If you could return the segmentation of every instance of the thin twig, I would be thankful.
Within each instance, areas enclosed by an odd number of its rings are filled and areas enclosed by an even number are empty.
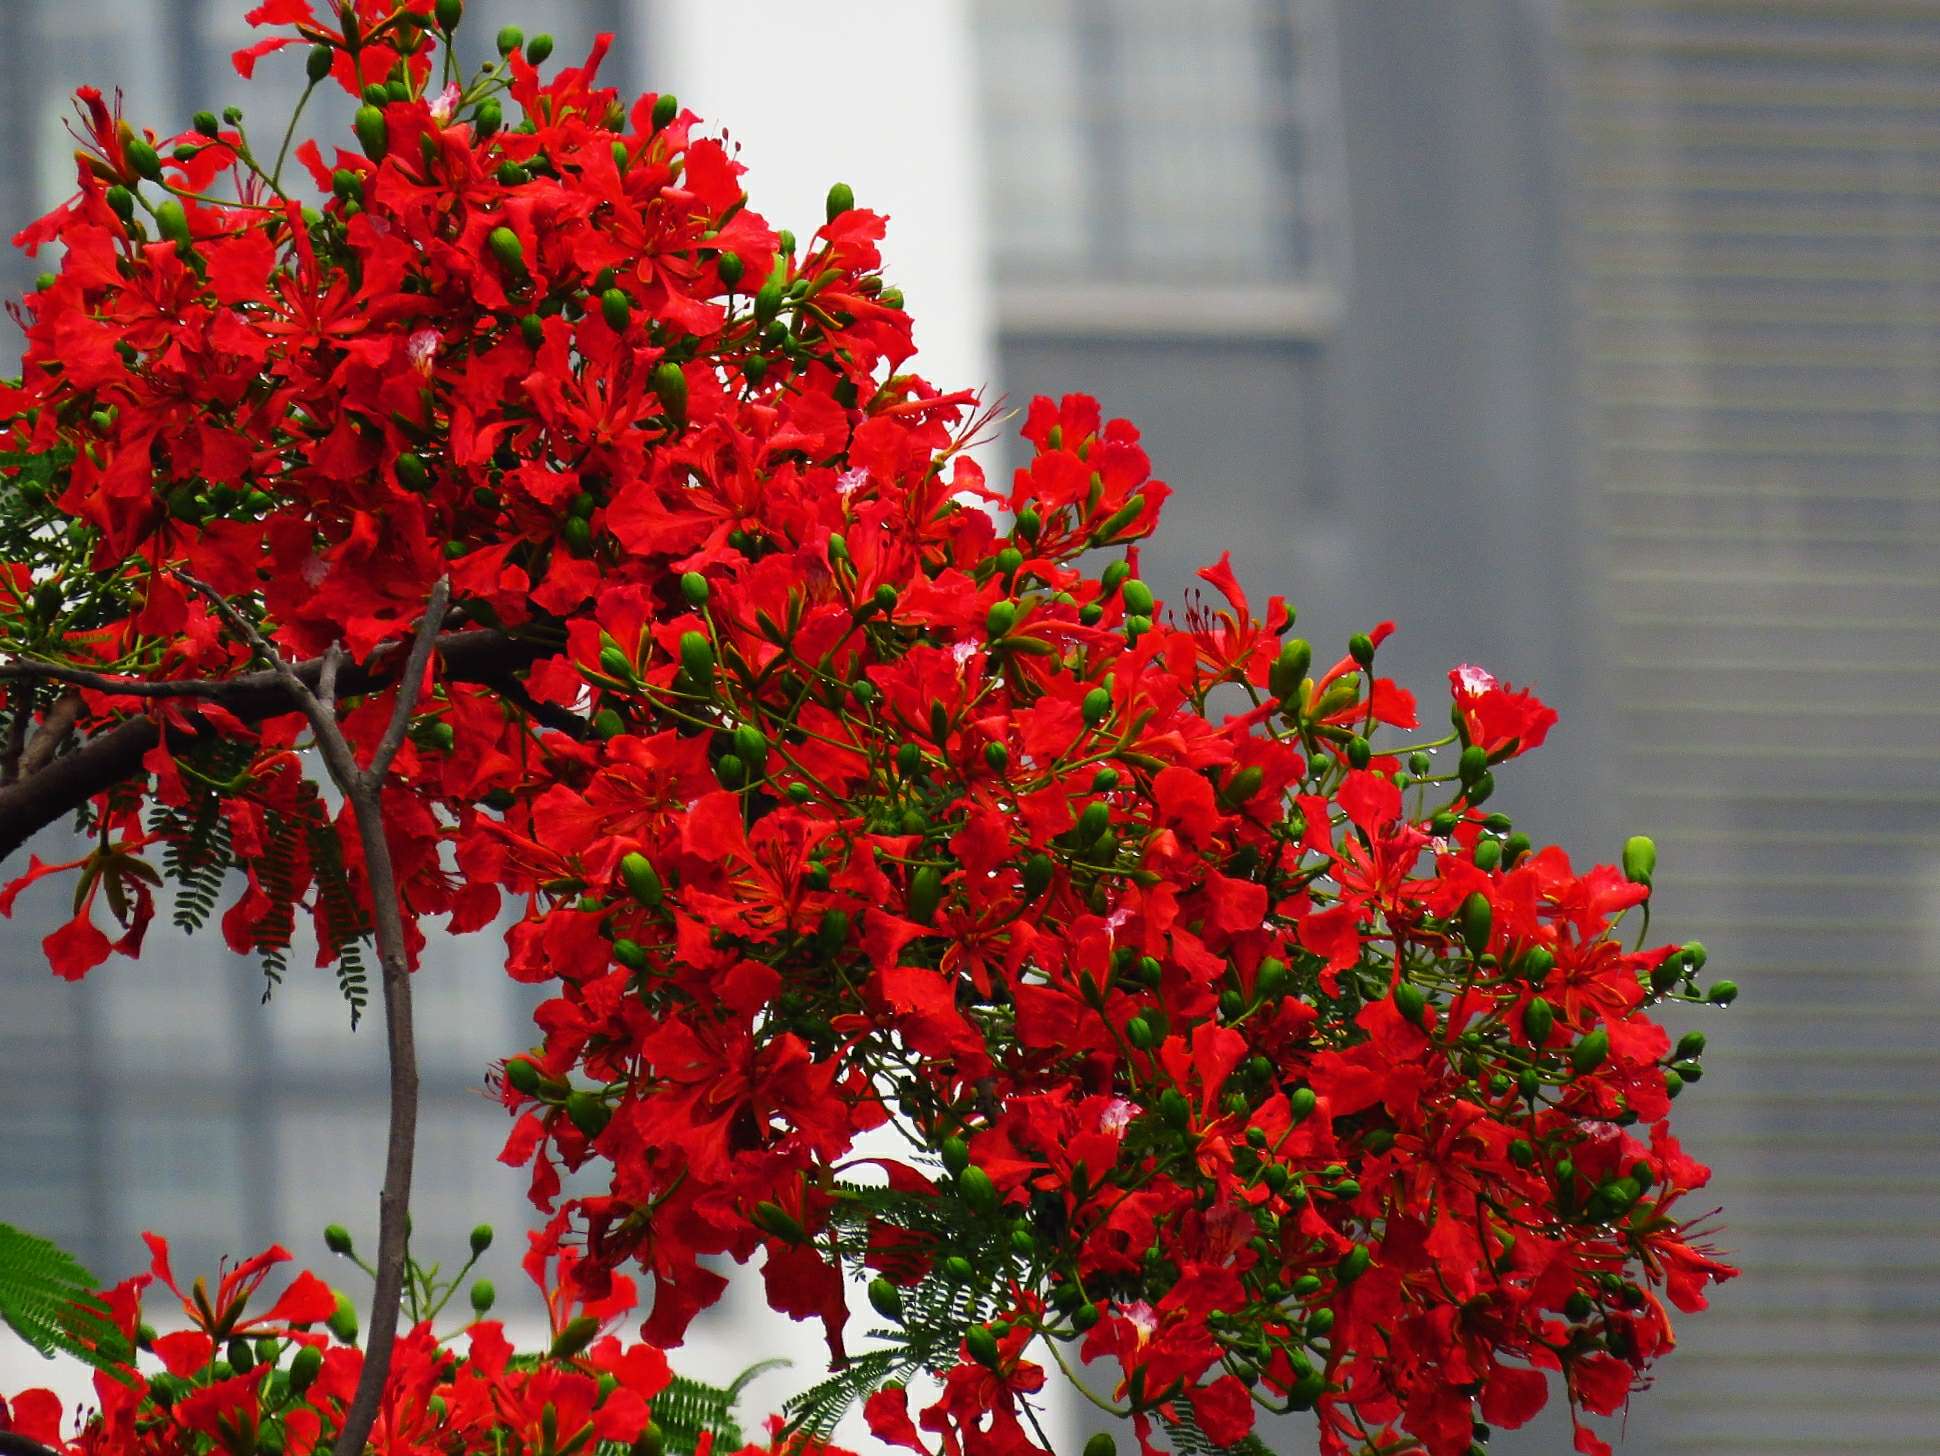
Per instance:
[[[434,586],[423,618],[401,676],[395,711],[372,757],[366,773],[372,781],[381,780],[404,740],[436,638],[443,621],[450,597],[449,578],[441,578]]]

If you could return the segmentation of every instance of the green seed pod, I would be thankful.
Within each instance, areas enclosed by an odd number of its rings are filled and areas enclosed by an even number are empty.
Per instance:
[[[162,239],[182,245],[191,243],[190,230],[185,211],[180,201],[171,197],[158,204],[155,210],[155,220],[158,233]]]
[[[351,1235],[344,1226],[332,1223],[324,1229],[324,1240],[326,1247],[332,1254],[348,1257],[353,1255],[353,1244]]]
[[[1420,1025],[1425,1014],[1426,996],[1423,990],[1409,981],[1402,980],[1394,987],[1392,998],[1397,1011],[1405,1021]]]
[[[1524,1031],[1532,1046],[1539,1048],[1546,1045],[1554,1027],[1554,1011],[1549,1002],[1541,997],[1533,997],[1524,1011]]]
[[[715,655],[713,646],[704,633],[691,629],[681,634],[679,652],[683,669],[694,688],[711,696],[715,672]]]
[[[673,93],[662,93],[656,99],[651,112],[651,120],[652,130],[656,133],[664,129],[676,119],[679,109],[678,97]]]
[[[354,129],[364,152],[372,161],[381,162],[388,151],[388,129],[384,112],[376,106],[366,104],[358,108],[354,118]]]
[[[523,271],[524,266],[523,243],[515,231],[510,227],[502,225],[492,229],[487,238],[488,248],[501,267],[513,272]]]
[[[966,1203],[977,1213],[987,1215],[996,1208],[996,1193],[993,1182],[985,1171],[971,1164],[957,1175],[957,1183]]]
[[[336,1295],[336,1307],[326,1322],[328,1329],[342,1344],[351,1345],[356,1343],[359,1327],[356,1310],[347,1296],[339,1292]]]
[[[489,1312],[495,1303],[495,1287],[489,1279],[480,1278],[471,1285],[469,1292],[469,1301],[474,1314],[481,1318]]]
[[[568,1095],[565,1105],[567,1116],[577,1130],[589,1138],[597,1137],[611,1121],[612,1108],[600,1095],[584,1089],[577,1089]]]
[[[999,741],[991,741],[985,745],[984,755],[986,763],[993,772],[1001,774],[1007,771],[1009,764],[1009,751],[1007,745]]]
[[[1356,1244],[1336,1265],[1336,1277],[1341,1284],[1348,1284],[1353,1282],[1366,1272],[1371,1263],[1371,1253],[1366,1245]]]
[[[497,33],[496,46],[500,56],[508,56],[524,44],[524,33],[517,25],[506,25]]]
[[[663,884],[655,868],[646,856],[638,852],[628,852],[620,862],[621,877],[630,894],[641,904],[649,908],[657,907],[663,899]]]
[[[1492,906],[1487,896],[1479,891],[1470,894],[1464,901],[1460,910],[1462,940],[1472,956],[1479,956],[1487,949],[1492,926]]]
[[[663,361],[655,367],[652,377],[653,388],[665,411],[675,425],[684,424],[687,418],[688,396],[688,384],[680,365],[672,361]]]
[[[868,1281],[867,1296],[872,1307],[887,1320],[900,1321],[903,1311],[903,1303],[900,1291],[887,1277],[878,1276]]]
[[[541,33],[532,37],[525,47],[526,57],[529,63],[536,67],[549,58],[554,49],[554,40],[550,34]]]
[[[1048,854],[1036,851],[1026,860],[1021,873],[1022,888],[1026,899],[1035,899],[1044,893],[1052,881],[1055,870],[1054,862]]]
[[[1626,839],[1622,853],[1622,867],[1625,878],[1633,883],[1649,886],[1656,864],[1656,845],[1648,836],[1636,835]]]
[[[825,207],[827,221],[831,222],[854,207],[855,203],[853,191],[847,183],[837,182],[830,187],[826,199]]]
[[[323,1362],[323,1350],[314,1346],[304,1345],[299,1348],[292,1358],[288,1373],[289,1385],[292,1393],[300,1395],[313,1384],[321,1370]]]
[[[601,314],[609,328],[619,333],[626,332],[631,320],[631,307],[630,300],[624,291],[617,287],[612,287],[605,290],[601,296]]]
[[[1142,579],[1130,578],[1123,583],[1121,594],[1127,613],[1150,617],[1155,607],[1155,598],[1150,588]]]
[[[907,898],[908,918],[919,924],[931,924],[938,909],[942,893],[942,873],[935,865],[922,865],[911,875]]]
[[[1580,1075],[1591,1072],[1601,1065],[1608,1055],[1610,1040],[1608,1030],[1599,1025],[1578,1042],[1571,1050],[1571,1064],[1574,1071]]]

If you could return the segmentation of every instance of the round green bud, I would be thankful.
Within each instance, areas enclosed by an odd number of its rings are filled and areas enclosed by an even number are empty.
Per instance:
[[[739,285],[744,273],[743,261],[737,253],[730,251],[723,251],[716,260],[717,273],[723,286],[732,291]]]
[[[830,187],[826,200],[826,218],[830,222],[853,208],[855,204],[853,191],[847,183],[837,182]]]
[[[544,63],[554,51],[554,39],[550,34],[542,33],[532,37],[525,47],[526,59],[535,67]]]
[[[1598,1026],[1580,1040],[1571,1050],[1570,1058],[1573,1070],[1580,1075],[1591,1073],[1604,1062],[1609,1053],[1610,1037],[1606,1027]]]
[[[939,1147],[939,1155],[946,1170],[953,1175],[960,1175],[969,1165],[969,1152],[967,1144],[961,1137],[953,1135],[944,1138]]]
[[[1107,1432],[1097,1432],[1088,1439],[1083,1449],[1082,1456],[1117,1456],[1117,1446],[1114,1436]]]
[[[656,133],[663,130],[675,120],[679,111],[679,103],[676,95],[672,93],[662,93],[655,100],[651,113],[652,130]]]
[[[478,141],[488,139],[497,133],[503,124],[503,107],[497,97],[487,97],[479,102],[473,113],[473,132]],[[527,180],[528,175],[523,168],[515,168],[516,177],[514,182],[508,183],[503,165],[498,176],[502,184],[511,185]]]
[[[501,225],[492,229],[487,238],[487,247],[499,265],[509,271],[522,271],[524,266],[523,244],[517,233],[508,226]]]
[[[1301,1122],[1313,1113],[1317,1105],[1317,1094],[1309,1087],[1301,1087],[1290,1094],[1289,1101],[1290,1114],[1294,1122]]]
[[[334,60],[334,48],[327,44],[320,43],[312,46],[306,58],[306,77],[311,84],[319,83],[330,74]]]
[[[1721,1007],[1730,1005],[1738,997],[1739,989],[1735,982],[1728,980],[1720,980],[1711,985],[1706,994],[1709,1001],[1713,1004]]]
[[[524,44],[524,33],[517,25],[506,25],[498,33],[496,39],[496,47],[500,56],[508,56]]]
[[[715,654],[712,644],[704,633],[690,629],[682,634],[679,645],[679,652],[683,670],[696,690],[711,691],[715,670]]]
[[[1626,880],[1649,887],[1656,864],[1657,853],[1655,843],[1647,836],[1635,835],[1626,840],[1622,853],[1622,867]]]
[[[984,752],[986,762],[992,771],[1000,774],[1007,771],[1009,764],[1009,751],[1007,745],[999,741],[992,741],[986,745]]]
[[[355,1309],[348,1297],[340,1292],[336,1292],[336,1307],[326,1323],[329,1330],[341,1343],[348,1345],[356,1342],[359,1329],[358,1317]]]
[[[1340,1283],[1345,1284],[1352,1283],[1366,1272],[1371,1263],[1371,1253],[1366,1245],[1356,1244],[1336,1265],[1336,1276]]]
[[[489,1279],[480,1278],[472,1284],[469,1291],[469,1299],[471,1307],[477,1316],[482,1317],[489,1312],[495,1303],[495,1287]]]
[[[1408,1022],[1419,1025],[1425,1016],[1426,994],[1422,989],[1411,982],[1402,980],[1395,985],[1392,996],[1397,1012]]]
[[[535,1095],[541,1086],[542,1075],[536,1064],[529,1059],[516,1057],[508,1060],[505,1065],[505,1081],[518,1092],[527,1096]]]
[[[353,1246],[352,1237],[346,1228],[339,1224],[330,1224],[324,1230],[324,1240],[326,1247],[332,1254],[348,1257],[353,1255]]]
[[[565,1105],[567,1116],[577,1130],[589,1138],[597,1137],[611,1121],[612,1108],[599,1094],[583,1089],[576,1089],[568,1095]]]
[[[1128,614],[1150,617],[1155,607],[1155,598],[1149,586],[1141,579],[1129,578],[1122,585],[1121,596]]]
[[[323,1352],[319,1347],[304,1345],[299,1348],[292,1358],[288,1371],[289,1386],[292,1392],[300,1395],[314,1382],[321,1370],[323,1362]]]
[[[872,1307],[886,1319],[900,1321],[903,1311],[903,1301],[899,1290],[890,1280],[881,1275],[870,1280],[867,1289],[867,1296]]]
[[[620,863],[621,877],[629,892],[641,905],[651,908],[660,905],[664,892],[661,880],[653,864],[645,855],[636,851],[625,854]]]
[[[469,1246],[471,1254],[475,1258],[480,1256],[491,1247],[494,1237],[494,1230],[489,1224],[480,1224],[475,1226],[469,1236]]]
[[[164,239],[184,246],[191,241],[190,229],[182,203],[172,196],[158,204],[155,210],[155,220],[158,233]]]
[[[1464,944],[1472,956],[1479,956],[1487,950],[1492,927],[1492,905],[1487,896],[1479,891],[1471,893],[1464,901],[1460,910],[1461,933]]]
[[[616,332],[624,332],[629,327],[631,319],[631,304],[627,294],[617,286],[605,290],[601,296],[601,308],[602,316],[607,325]]]
[[[1532,1046],[1539,1048],[1546,1045],[1554,1026],[1554,1010],[1548,1001],[1541,997],[1533,997],[1524,1011],[1524,1031]]]
[[[1154,1031],[1146,1018],[1140,1015],[1133,1015],[1125,1024],[1124,1031],[1127,1042],[1134,1048],[1140,1050],[1149,1050],[1155,1042]]]
[[[987,1214],[994,1210],[996,1203],[996,1193],[993,1182],[985,1171],[971,1164],[957,1174],[957,1183],[966,1203],[978,1214]]]
[[[354,129],[365,154],[374,161],[382,161],[388,150],[388,129],[384,112],[376,106],[367,103],[357,109],[353,123]]]
[[[684,424],[687,417],[688,387],[685,375],[680,365],[670,360],[664,360],[655,366],[652,376],[652,386],[667,415],[677,425]]]
[[[448,35],[455,31],[461,22],[463,10],[463,0],[436,0],[434,8],[434,17],[439,28]]]

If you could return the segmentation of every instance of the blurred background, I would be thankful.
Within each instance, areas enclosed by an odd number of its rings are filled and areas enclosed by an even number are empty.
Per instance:
[[[1940,583],[1940,0],[853,0],[813,8],[735,0],[471,0],[464,35],[481,59],[499,23],[553,31],[568,62],[602,29],[619,33],[610,75],[630,89],[671,90],[742,143],[756,208],[806,232],[832,179],[891,216],[890,273],[910,298],[927,375],[1011,398],[1083,389],[1139,424],[1175,502],[1143,573],[1173,601],[1227,548],[1256,599],[1287,593],[1320,657],[1380,618],[1401,622],[1382,664],[1432,703],[1459,661],[1532,685],[1564,715],[1545,749],[1506,775],[1497,800],[1534,836],[1607,860],[1631,831],[1660,843],[1657,931],[1702,940],[1744,996],[1728,1014],[1700,1017],[1714,1049],[1677,1111],[1684,1142],[1709,1162],[1743,1280],[1723,1289],[1627,1421],[1629,1453],[1929,1453],[1940,1450]],[[158,931],[148,955],[67,987],[48,976],[36,944],[55,897],[28,898],[0,934],[0,1065],[24,1096],[0,1116],[0,1218],[56,1235],[109,1277],[139,1266],[141,1226],[167,1231],[187,1269],[279,1239],[319,1262],[323,1222],[373,1227],[383,1119],[378,1028],[351,1033],[327,978],[292,975],[265,1007],[255,966]],[[242,0],[0,0],[0,230],[10,233],[72,190],[64,98],[80,82],[121,86],[129,118],[168,133],[229,100],[279,125],[302,61],[272,58],[246,88],[225,59],[247,37]],[[511,1289],[522,1178],[492,1163],[506,1124],[480,1093],[487,1062],[523,1045],[526,1009],[483,940],[442,949],[420,978],[427,1069],[416,1227],[458,1239],[481,1217],[502,1228],[494,1273]],[[693,1373],[720,1374],[813,1333],[766,1324],[751,1292],[702,1328]],[[1492,1446],[1509,1455],[1567,1450],[1567,1427],[1552,1419]],[[0,281],[17,295],[36,266],[8,254]],[[1304,1424],[1269,1436],[1276,1452],[1311,1450]]]

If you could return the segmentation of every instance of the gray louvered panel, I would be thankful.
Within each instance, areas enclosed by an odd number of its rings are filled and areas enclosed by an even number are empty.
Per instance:
[[[1570,15],[1582,332],[1610,708],[1624,741],[1612,774],[1626,822],[1657,833],[1663,855],[1657,925],[1706,938],[1716,971],[1744,985],[1743,1013],[1676,1019],[1711,1032],[1710,1073],[1679,1102],[1682,1133],[1718,1167],[1713,1189],[1748,1282],[1722,1291],[1711,1314],[1678,1324],[1686,1348],[1630,1421],[1630,1448],[1654,1452],[1897,1453],[1940,1449],[1940,1039],[1931,1031],[1940,1005],[1940,396],[1940,4],[1895,0],[1572,0]]]

